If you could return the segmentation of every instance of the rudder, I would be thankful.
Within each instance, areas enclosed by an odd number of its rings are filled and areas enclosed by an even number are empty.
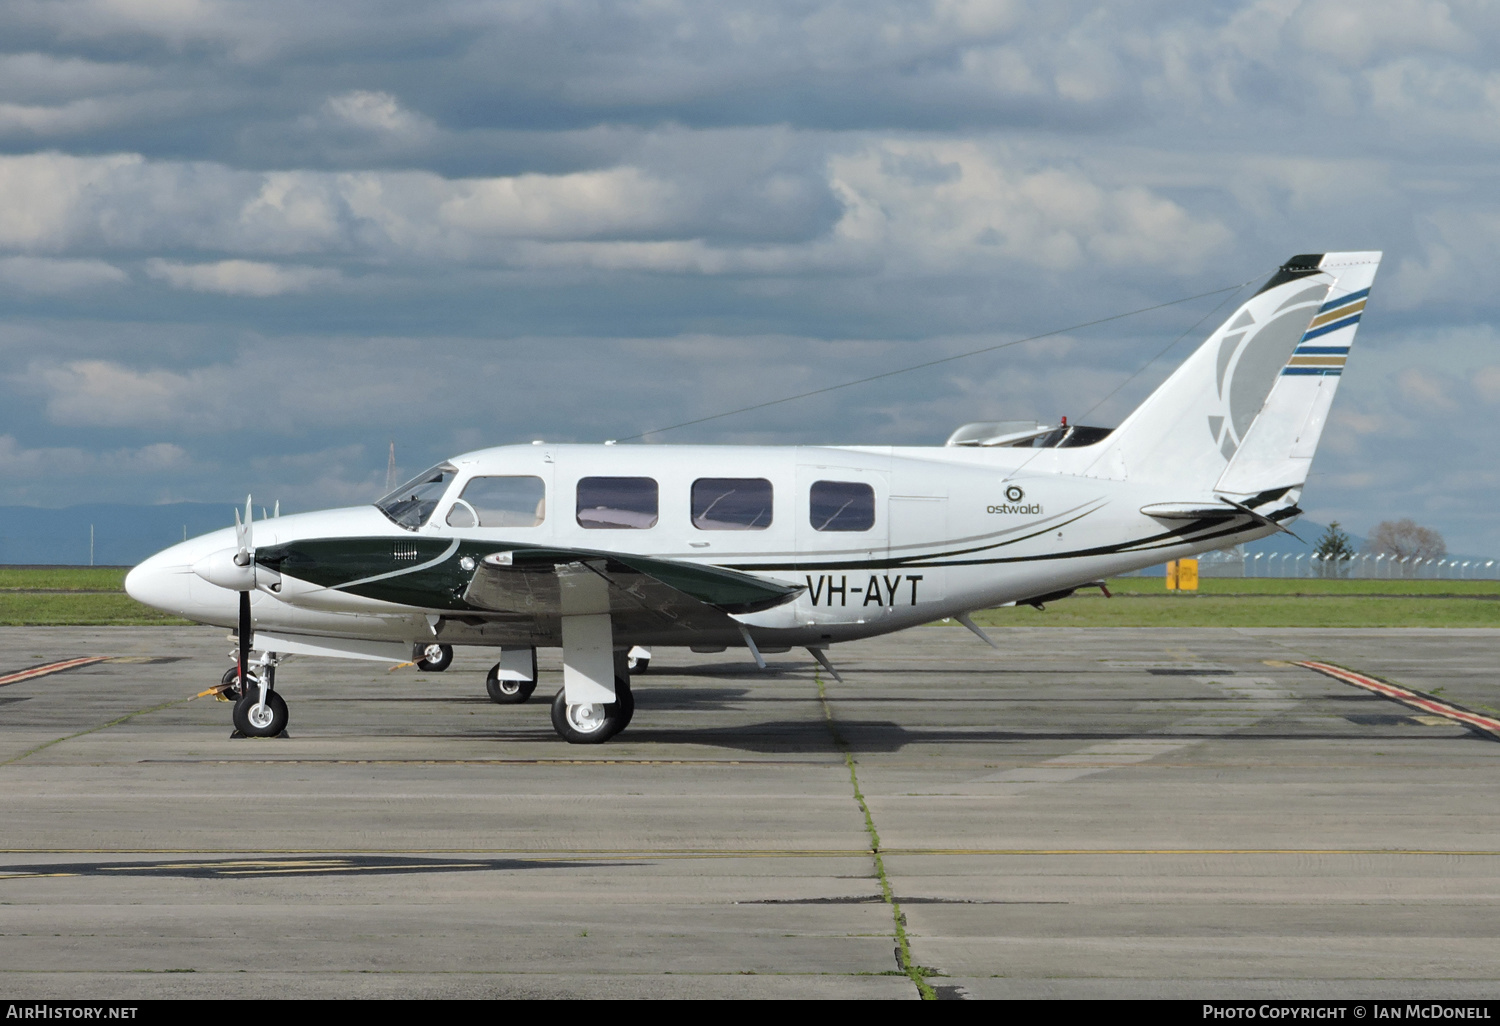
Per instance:
[[[1287,262],[1113,432],[1086,473],[1097,478],[1160,480],[1181,489],[1183,499],[1223,493],[1239,502],[1272,489],[1283,493],[1303,483],[1381,254],[1375,251],[1298,255]]]

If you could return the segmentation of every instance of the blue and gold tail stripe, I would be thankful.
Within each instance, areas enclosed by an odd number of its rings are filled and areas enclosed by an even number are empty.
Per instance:
[[[1358,324],[1370,290],[1366,288],[1323,304],[1304,334],[1282,374],[1295,376],[1316,375],[1339,376],[1347,361],[1350,346],[1318,345],[1307,345],[1312,340]]]
[[[1370,288],[1365,289],[1325,302],[1318,311],[1319,315],[1324,314],[1368,297]]]

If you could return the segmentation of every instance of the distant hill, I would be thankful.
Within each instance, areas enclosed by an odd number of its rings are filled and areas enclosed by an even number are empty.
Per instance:
[[[110,504],[89,504],[56,509],[20,506],[0,506],[0,564],[90,564],[90,526],[94,526],[94,563],[98,565],[134,565],[154,553],[184,539],[234,524],[234,507],[229,504],[201,503],[177,503],[149,506]]]

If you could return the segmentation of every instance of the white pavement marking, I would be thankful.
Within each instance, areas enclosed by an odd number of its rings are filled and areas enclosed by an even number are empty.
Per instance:
[[[965,782],[959,786],[985,785],[984,794],[1020,796],[1045,785],[1062,783],[1152,760],[1168,753],[1197,745],[1210,738],[1226,735],[1253,725],[1269,717],[1292,709],[1298,702],[1292,692],[1267,679],[1253,679],[1227,684],[1210,677],[1187,677],[1191,681],[1220,690],[1227,696],[1224,704],[1204,711],[1201,703],[1195,703],[1197,713],[1147,735],[1098,743],[1036,764],[986,775]]]

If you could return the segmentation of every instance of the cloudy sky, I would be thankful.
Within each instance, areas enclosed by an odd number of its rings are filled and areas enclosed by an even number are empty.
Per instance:
[[[1365,532],[1378,520],[1408,515],[1443,532],[1454,551],[1500,555],[1496,270],[1500,249],[1500,5],[1474,0],[1254,0],[1250,2],[739,2],[131,0],[7,0],[0,24],[0,505],[231,500],[249,490],[290,510],[369,500],[381,491],[390,441],[405,472],[469,448],[533,439],[599,441],[1257,279],[1293,253],[1382,248],[1387,255],[1304,500],[1311,518]],[[961,421],[1034,417],[1114,424],[1224,315],[1222,294],[879,382],[656,436],[653,442],[938,443]]]

